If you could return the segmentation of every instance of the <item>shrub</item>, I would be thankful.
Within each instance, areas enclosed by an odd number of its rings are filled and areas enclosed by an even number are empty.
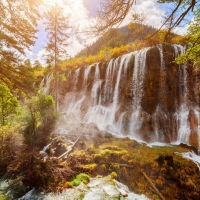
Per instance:
[[[71,182],[73,186],[77,186],[80,185],[81,182],[84,182],[82,183],[87,184],[90,180],[90,178],[87,174],[83,173],[79,173],[81,174],[77,175],[75,179]]]
[[[19,131],[17,127],[13,127],[6,125],[8,126],[4,126],[0,127],[0,165],[0,173],[5,173],[7,167],[13,159],[16,154],[18,153],[21,148],[23,142],[23,138]]]

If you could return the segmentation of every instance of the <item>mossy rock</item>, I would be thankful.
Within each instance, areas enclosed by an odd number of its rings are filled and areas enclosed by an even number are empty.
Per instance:
[[[89,175],[88,175],[84,173],[80,173],[80,175],[79,173],[73,181],[71,181],[71,184],[74,186],[79,186],[82,181],[83,183],[86,184],[90,181],[90,179]]]

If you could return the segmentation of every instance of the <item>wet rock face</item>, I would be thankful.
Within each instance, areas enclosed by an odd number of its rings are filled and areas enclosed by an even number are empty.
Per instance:
[[[145,74],[144,85],[144,90],[142,99],[141,103],[142,107],[147,113],[152,114],[156,111],[156,108],[160,99],[159,98],[160,83],[162,74],[161,75],[160,57],[158,48],[153,48],[152,50],[147,53],[146,64],[147,66]]]
[[[190,126],[190,130],[191,130],[189,138],[189,143],[196,148],[199,149],[198,134],[198,119],[194,111],[195,110],[190,110],[189,114],[188,119]]]
[[[164,142],[171,142],[177,141],[193,145],[199,149],[198,135],[199,113],[196,109],[197,105],[193,89],[193,85],[192,71],[188,64],[179,65],[175,64],[174,60],[180,53],[184,53],[184,47],[177,45],[159,45],[152,48],[148,48],[113,59],[106,63],[97,63],[90,66],[70,70],[66,73],[67,78],[65,83],[60,84],[60,90],[63,92],[60,94],[61,110],[66,116],[72,113],[82,123],[95,123],[101,129],[117,134],[137,138],[149,142],[157,141]]]

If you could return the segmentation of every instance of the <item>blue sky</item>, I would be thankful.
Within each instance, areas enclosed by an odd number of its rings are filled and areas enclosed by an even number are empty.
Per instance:
[[[146,24],[159,28],[163,21],[168,9],[168,5],[164,5],[158,4],[156,0],[138,0],[136,5],[134,6],[132,10],[127,16],[121,25],[121,26],[126,25],[130,22],[132,12],[143,13],[147,16]],[[72,3],[70,7],[71,11],[71,15],[70,18],[71,22],[80,32],[89,29],[89,19],[95,20],[95,11],[98,7],[98,0],[71,0]],[[42,21],[38,24],[38,32],[37,34],[38,38],[32,50],[27,52],[28,57],[31,59],[32,63],[36,60],[38,60],[42,63],[44,63],[44,47],[47,41],[46,37],[45,28]],[[83,49],[85,44],[90,44],[94,42],[97,38],[88,38],[88,36],[84,34],[80,34],[78,35],[74,35],[67,40],[68,44],[67,50],[69,55],[72,56],[76,55],[81,49]],[[176,30],[180,33],[186,32],[186,27],[181,27]],[[65,6],[64,1],[70,1],[68,0],[57,0]]]

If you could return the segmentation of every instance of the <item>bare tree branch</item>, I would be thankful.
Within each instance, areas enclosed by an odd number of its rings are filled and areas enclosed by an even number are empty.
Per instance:
[[[100,0],[100,7],[98,11],[97,12],[97,21],[92,23],[92,33],[95,34],[103,34],[109,30],[111,28],[120,24],[131,10],[134,5],[135,3],[136,5],[136,0],[110,0],[104,1],[106,0]],[[173,9],[171,13],[166,19],[161,26],[158,31],[161,30],[169,21],[170,27],[169,25],[168,32],[170,33],[172,29],[178,26],[184,19],[189,12],[194,10],[195,6],[197,5],[197,1],[196,0],[192,0],[188,1],[188,5],[185,9],[182,5],[186,2],[182,0],[176,0],[177,4],[175,8]],[[184,9],[174,22],[173,21],[175,18],[175,14],[176,14],[182,9]],[[170,3],[175,1],[160,1],[160,3]],[[151,36],[153,37],[157,32],[156,32]]]

